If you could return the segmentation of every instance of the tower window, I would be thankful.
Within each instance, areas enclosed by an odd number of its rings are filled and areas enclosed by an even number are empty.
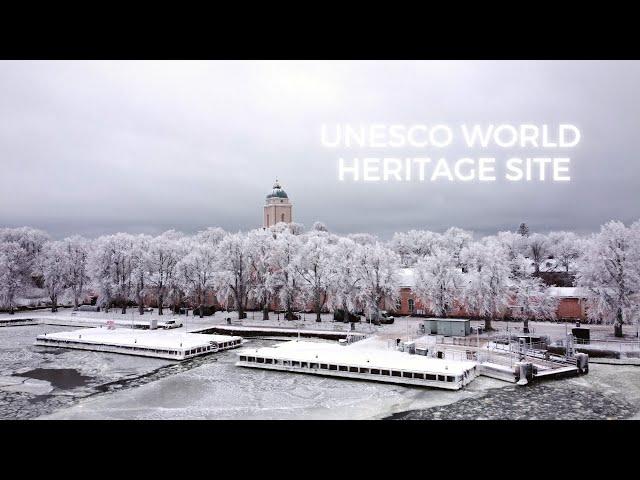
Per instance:
[[[267,227],[269,224],[269,214],[267,214]]]
[[[281,221],[284,222],[284,218],[285,216],[283,212],[281,215]]]

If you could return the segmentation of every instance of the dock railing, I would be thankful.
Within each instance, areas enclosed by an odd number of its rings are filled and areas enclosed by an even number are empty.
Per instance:
[[[574,358],[564,358],[552,355],[547,350],[547,341],[522,342],[515,336],[500,334],[496,334],[489,337],[436,337],[435,344],[431,345],[436,357],[439,353],[442,357],[454,360],[472,360],[481,363],[492,363],[504,366],[511,367],[519,361],[534,361],[537,365],[547,368],[556,368],[563,367],[574,362]]]
[[[616,352],[619,358],[640,358],[640,340],[626,340],[604,339],[582,339],[574,337],[573,338],[574,347],[589,347],[589,349]],[[559,342],[563,347],[565,342]]]

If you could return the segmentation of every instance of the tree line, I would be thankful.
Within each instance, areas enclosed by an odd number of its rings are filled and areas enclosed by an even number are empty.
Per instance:
[[[615,324],[615,335],[622,335],[622,324],[637,322],[640,302],[640,221],[629,226],[614,220],[603,225],[599,232],[584,237],[571,232],[531,233],[524,223],[514,232],[506,231],[476,239],[472,232],[453,227],[442,233],[420,230],[397,233],[386,243],[367,233],[336,235],[318,221],[307,232],[300,223],[278,224],[271,228],[232,233],[214,227],[189,235],[171,230],[156,236],[119,233],[88,239],[77,235],[55,241],[44,231],[27,227],[0,229],[0,307],[13,313],[25,291],[35,284],[44,289],[54,312],[62,301],[71,303],[76,310],[91,291],[97,295],[99,305],[106,309],[119,308],[124,313],[133,305],[143,315],[146,298],[153,298],[160,315],[167,306],[192,305],[201,316],[213,295],[221,305],[234,308],[242,319],[249,304],[260,307],[266,320],[274,300],[291,319],[297,309],[312,308],[319,322],[321,312],[340,309],[347,315],[363,313],[375,321],[383,308],[393,309],[400,296],[404,268],[412,271],[414,296],[436,316],[449,316],[462,306],[469,316],[485,320],[488,330],[492,320],[508,316],[524,320],[555,318],[558,298],[549,294],[542,275],[547,271],[561,271],[571,276],[586,293],[588,320]]]

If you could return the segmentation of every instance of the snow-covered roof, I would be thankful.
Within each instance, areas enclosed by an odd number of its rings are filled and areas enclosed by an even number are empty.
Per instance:
[[[432,320],[446,322],[470,322],[470,320],[469,319],[459,318],[452,318],[432,317],[431,317],[423,319],[426,321]]]
[[[392,350],[373,348],[354,348],[333,343],[324,343],[294,340],[282,343],[273,347],[265,347],[254,349],[244,349],[237,354],[247,356],[262,356],[274,359],[337,364],[369,368],[374,368],[394,370],[403,370],[445,375],[461,375],[475,366],[475,362],[438,359]]]
[[[162,349],[174,349],[179,350],[195,348],[209,345],[211,341],[226,342],[241,338],[231,336],[188,333],[173,331],[118,329],[110,330],[106,328],[88,328],[73,331],[50,333],[38,336],[38,338],[50,338],[58,340],[79,341],[86,343],[91,343],[124,346],[133,346]]]
[[[398,273],[400,282],[400,287],[411,288],[415,287],[414,268],[401,268]]]
[[[578,287],[549,287],[547,292],[552,296],[563,298],[583,298],[587,297],[587,292],[585,289]]]

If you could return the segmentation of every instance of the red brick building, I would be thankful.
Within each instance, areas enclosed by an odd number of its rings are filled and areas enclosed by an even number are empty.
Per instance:
[[[556,314],[559,320],[582,320],[586,319],[586,293],[583,289],[576,287],[549,287],[548,291],[550,294],[559,298],[559,302]],[[403,268],[400,272],[400,298],[393,312],[399,315],[424,315],[431,316],[432,312],[429,311],[429,307],[424,305],[415,295],[413,291],[415,285],[413,270],[410,268]],[[467,317],[469,316],[462,305],[458,305],[451,314],[452,317]]]

